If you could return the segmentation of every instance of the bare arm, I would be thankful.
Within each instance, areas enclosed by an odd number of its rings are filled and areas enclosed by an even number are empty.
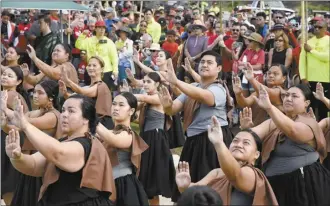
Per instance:
[[[236,94],[235,92],[235,95],[237,103],[241,108],[248,107],[252,106],[255,102],[254,98],[252,97],[257,93],[253,93],[248,97],[244,97],[243,93]]]
[[[80,86],[69,79],[68,78],[66,82],[68,86],[69,87],[75,92],[91,98],[93,98],[97,97],[98,87],[98,85],[96,84],[91,87],[85,88],[80,87]]]
[[[39,83],[42,79],[43,78],[45,77],[45,73],[44,75],[42,72],[37,75],[34,75],[34,76],[30,74],[28,76],[24,77],[24,81],[25,81],[30,84],[35,86],[35,85]]]
[[[11,163],[15,169],[24,174],[35,177],[42,177],[44,173],[46,164],[46,158],[39,152],[36,153],[32,155],[28,155],[21,153],[21,157],[18,159],[14,159],[10,158]]]
[[[109,130],[101,124],[99,123],[96,129],[96,132],[103,141],[105,141],[105,142],[113,147],[121,149],[126,149],[131,147],[132,143],[132,135],[124,131],[118,134],[114,134],[112,130]]]
[[[270,68],[272,64],[272,60],[273,52],[274,49],[273,48],[269,50],[271,51],[268,52],[268,70]]]
[[[289,68],[292,63],[293,59],[292,53],[292,49],[290,48],[288,48],[286,52],[285,67],[288,68]]]
[[[27,117],[27,119],[30,123],[36,127],[41,130],[46,130],[55,128],[57,124],[57,118],[55,114],[51,112],[48,112],[42,116],[36,117]]]
[[[143,94],[135,94],[134,96],[136,97],[139,102],[144,102],[148,104],[155,105],[161,105],[160,98],[159,100],[158,94],[151,95]]]

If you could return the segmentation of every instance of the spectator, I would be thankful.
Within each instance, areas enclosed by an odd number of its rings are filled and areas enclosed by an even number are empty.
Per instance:
[[[178,50],[178,46],[179,46],[175,41],[176,34],[174,30],[169,30],[166,34],[166,41],[162,44],[162,48],[166,51],[169,52],[172,57],[173,57]]]
[[[106,18],[105,23],[107,31],[107,33],[110,33],[112,29],[114,23],[113,20],[115,18],[115,14],[113,8],[109,7],[108,9],[107,7],[106,14]]]
[[[222,206],[223,204],[222,200],[219,194],[214,190],[208,186],[199,186],[198,185],[190,187],[182,193],[180,198],[177,203],[177,206],[199,206],[203,205],[216,206]]]
[[[103,81],[107,84],[110,90],[114,90],[115,86],[114,82],[118,75],[118,55],[116,47],[112,40],[111,40],[105,36],[105,32],[106,26],[104,21],[97,21],[95,25],[96,27],[95,31],[96,35],[87,39],[87,35],[91,32],[89,30],[85,30],[78,38],[75,45],[78,49],[87,51],[87,59],[95,55],[100,56],[103,60],[105,64],[104,69]]]
[[[275,36],[275,48],[273,48],[269,51],[268,56],[268,68],[269,68],[274,64],[279,64],[284,65],[287,70],[291,67],[292,61],[292,50],[289,46],[289,40],[286,34],[284,33],[280,34],[282,35]]]
[[[275,11],[273,14],[273,20],[275,24],[283,24],[284,26],[285,22],[285,15],[283,11]]]
[[[1,44],[2,44],[6,47],[4,48],[9,48],[13,43],[13,46],[16,46],[18,44],[18,40],[17,38],[19,35],[20,34],[18,28],[15,24],[10,21],[10,13],[7,11],[3,11],[1,15]]]
[[[161,35],[161,27],[159,23],[157,23],[153,17],[153,13],[151,9],[147,9],[145,12],[145,18],[147,22],[147,30],[146,30],[151,36],[153,40],[153,43],[159,43]]]
[[[268,30],[268,26],[266,23],[265,25],[266,15],[264,12],[259,12],[259,14],[258,12],[256,16],[257,22],[257,28],[256,26],[257,33],[259,33],[262,37],[266,37]]]
[[[36,47],[35,45],[36,56],[43,62],[49,65],[53,64],[52,63],[52,54],[55,47],[59,42],[60,44],[60,39],[58,35],[56,33],[52,32],[50,28],[51,22],[50,16],[46,14],[43,14],[39,16],[38,20],[40,27],[40,32],[42,36],[36,38]],[[35,66],[34,70],[37,75],[39,71]]]
[[[299,69],[300,77],[304,83],[309,83],[311,87],[311,90],[315,91],[317,82],[321,82],[324,88],[330,88],[330,66],[329,62],[330,44],[329,36],[326,35],[327,27],[327,23],[323,20],[316,22],[314,29],[315,36],[308,40],[300,54]],[[312,99],[312,106],[314,110],[318,110],[318,117],[321,119],[326,118],[328,110],[324,104],[318,100]],[[330,96],[330,90],[325,90],[325,96]],[[307,60],[305,59],[307,55]]]
[[[132,73],[135,74],[135,70],[134,65],[132,58],[133,54],[133,42],[130,38],[131,34],[131,30],[127,27],[121,27],[118,31],[117,29],[117,34],[119,37],[115,44],[119,55],[119,76],[118,80],[120,84],[123,80],[127,78],[125,70],[128,69],[132,70]]]
[[[87,55],[85,50],[81,50],[80,53],[80,61],[77,68],[78,68],[77,70],[79,82],[79,86],[83,87],[89,85],[91,80],[86,70],[87,64]]]

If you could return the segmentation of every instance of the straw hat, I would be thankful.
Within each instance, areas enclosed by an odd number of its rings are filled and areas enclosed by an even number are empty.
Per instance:
[[[125,32],[126,33],[128,38],[131,38],[129,37],[133,34],[132,33],[131,29],[127,28],[129,27],[123,26],[119,28],[116,32],[116,33],[119,37],[120,32]]]
[[[193,28],[197,27],[201,28],[204,33],[207,29],[204,25],[200,20],[195,20],[193,24],[191,24],[188,28],[189,31],[192,31],[193,29]]]
[[[255,32],[251,33],[249,36],[246,32],[243,36],[243,37],[251,41],[252,41],[259,43],[263,48],[264,44],[263,41],[263,37],[259,34]]]
[[[152,43],[149,49],[149,50],[153,51],[151,50],[156,51],[160,51],[161,49],[160,44],[156,43]]]

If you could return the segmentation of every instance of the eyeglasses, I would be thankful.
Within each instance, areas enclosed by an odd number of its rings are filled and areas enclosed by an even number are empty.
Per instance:
[[[276,39],[275,42],[283,42],[285,40],[281,39]]]
[[[323,27],[321,26],[314,26],[315,29],[323,29]]]

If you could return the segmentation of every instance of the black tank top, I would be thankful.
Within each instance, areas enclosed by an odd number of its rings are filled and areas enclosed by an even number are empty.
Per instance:
[[[280,64],[285,65],[286,55],[286,53],[287,49],[283,49],[285,50],[278,52],[275,48],[273,49],[272,64]]]

